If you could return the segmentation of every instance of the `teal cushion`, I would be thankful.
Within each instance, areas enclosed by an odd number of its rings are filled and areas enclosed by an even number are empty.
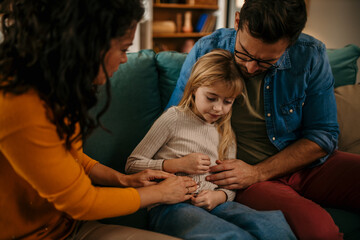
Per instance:
[[[360,55],[360,49],[357,45],[350,44],[343,48],[335,49],[328,49],[327,51],[331,67],[335,80],[334,88],[341,86],[351,84],[355,84],[356,80],[356,77],[358,69],[357,64],[357,60]]]
[[[177,80],[179,76],[182,65],[187,55],[187,54],[183,53],[179,53],[174,51],[164,51],[156,54],[156,62],[159,73],[160,78],[159,79],[159,87],[161,98],[162,108],[165,108],[176,85]]]
[[[104,127],[111,131],[110,133],[100,128],[96,129],[92,135],[85,141],[84,150],[88,155],[102,163],[124,173],[124,167],[128,156],[147,132],[155,120],[161,113],[161,109],[160,94],[158,88],[158,75],[155,62],[155,52],[151,50],[143,50],[136,53],[128,53],[128,63],[120,65],[118,70],[111,79],[111,102],[109,108],[100,120]],[[94,112],[98,112],[102,104],[100,103]],[[104,93],[103,88],[100,92],[100,98]]]
[[[111,102],[108,110],[101,118],[102,125],[111,132],[110,133],[100,128],[96,129],[92,135],[84,141],[84,152],[101,163],[119,171],[124,173],[124,168],[128,156],[145,135],[155,120],[162,113],[161,106],[160,95],[158,87],[158,75],[155,62],[155,52],[152,50],[143,50],[136,53],[128,53],[128,63],[120,65],[118,70],[110,80],[111,84]],[[110,224],[117,224],[140,228],[147,228],[147,214],[146,209],[141,209],[133,214],[115,218],[103,219],[102,222]],[[97,107],[93,110],[93,114],[99,111],[104,103],[100,101]],[[98,94],[101,100],[105,92],[103,87]]]
[[[340,232],[344,233],[344,239],[347,240],[359,240],[360,238],[360,215],[356,213],[339,209],[331,208],[325,208],[332,217],[335,223],[339,228]]]

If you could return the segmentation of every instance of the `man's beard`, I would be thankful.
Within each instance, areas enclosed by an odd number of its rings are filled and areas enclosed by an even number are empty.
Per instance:
[[[237,63],[236,65],[238,69],[241,76],[246,80],[247,80],[254,77],[267,71],[267,69],[263,70],[258,70],[253,73],[248,73],[248,72],[245,66],[242,65]]]

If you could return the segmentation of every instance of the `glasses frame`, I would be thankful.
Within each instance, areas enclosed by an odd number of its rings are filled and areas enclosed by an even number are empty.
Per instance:
[[[251,56],[247,53],[241,52],[235,49],[236,44],[234,47],[234,55],[241,60],[245,62],[250,62],[255,61],[259,67],[266,69],[276,69],[280,67],[280,63],[279,65],[271,63],[268,61],[257,59]],[[236,40],[239,30],[239,29],[238,27],[236,34]],[[246,57],[248,58],[244,58],[244,56]],[[241,43],[240,44],[242,47]],[[245,48],[244,50],[246,51]]]

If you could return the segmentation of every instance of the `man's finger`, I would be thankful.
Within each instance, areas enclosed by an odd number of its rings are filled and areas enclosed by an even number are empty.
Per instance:
[[[232,171],[221,171],[219,172],[218,172],[214,174],[208,175],[206,178],[207,181],[212,181],[210,182],[221,180],[230,178],[235,177],[235,173]]]
[[[220,163],[220,164],[210,167],[210,171],[213,172],[219,172],[226,171],[234,169],[234,168],[233,164],[225,163]]]
[[[225,179],[214,181],[211,182],[219,186],[220,187],[224,187],[224,188],[234,184],[237,184],[237,179],[235,178],[227,178]]]
[[[219,186],[219,187],[230,190],[241,189],[243,188],[241,187],[237,184],[229,184],[231,185]]]

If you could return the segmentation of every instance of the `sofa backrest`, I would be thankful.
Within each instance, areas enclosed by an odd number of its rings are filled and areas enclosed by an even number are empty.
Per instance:
[[[128,53],[128,63],[120,65],[118,70],[111,79],[112,93],[111,105],[108,110],[101,119],[102,125],[112,132],[110,133],[102,129],[97,129],[85,143],[84,147],[84,151],[90,156],[104,164],[112,167],[119,171],[124,172],[124,167],[128,156],[145,135],[155,120],[159,117],[167,103],[177,82],[181,67],[187,55],[171,51],[161,52],[157,54],[152,50],[142,50],[136,53]],[[357,67],[356,63],[357,59],[360,55],[360,48],[354,45],[350,45],[343,48],[334,50],[328,50],[329,59],[335,79],[335,86],[340,86],[355,83],[356,79]],[[345,125],[354,118],[359,119],[355,114],[353,118],[349,117],[338,107],[338,118],[341,119],[341,125]],[[342,150],[347,149],[349,144],[353,144],[353,142],[347,142],[348,136],[345,140],[340,133],[340,139],[344,139],[347,146],[340,145]],[[350,137],[355,141],[360,140],[360,136],[354,136]],[[355,146],[355,151],[360,151],[360,143]],[[93,112],[100,110],[101,101],[99,105]],[[104,94],[101,89],[99,95]]]
[[[111,103],[106,113],[102,116],[101,121],[102,125],[111,132],[100,128],[96,129],[90,138],[86,139],[84,146],[84,152],[98,161],[119,171],[124,172],[124,167],[127,157],[146,133],[155,119],[159,116],[162,111],[161,106],[161,101],[158,83],[158,73],[156,69],[155,56],[155,52],[148,50],[128,54],[128,62],[119,66],[118,70],[111,79]],[[100,101],[98,105],[94,110],[94,114],[100,110],[103,102]],[[99,99],[104,99],[100,96],[104,94],[104,87],[99,90]]]
[[[96,160],[121,172],[124,172],[124,168],[127,158],[139,142],[145,135],[155,120],[159,117],[166,105],[176,84],[182,64],[187,55],[175,52],[164,52],[157,54],[152,50],[142,50],[136,53],[128,53],[128,62],[119,66],[118,70],[111,79],[111,103],[107,112],[102,116],[101,121],[102,125],[111,132],[100,128],[96,129],[92,135],[85,141],[84,148],[85,153]],[[93,110],[93,114],[97,113],[104,104],[100,101],[97,107]],[[105,99],[100,96],[104,94],[104,87],[99,90],[99,99]]]

